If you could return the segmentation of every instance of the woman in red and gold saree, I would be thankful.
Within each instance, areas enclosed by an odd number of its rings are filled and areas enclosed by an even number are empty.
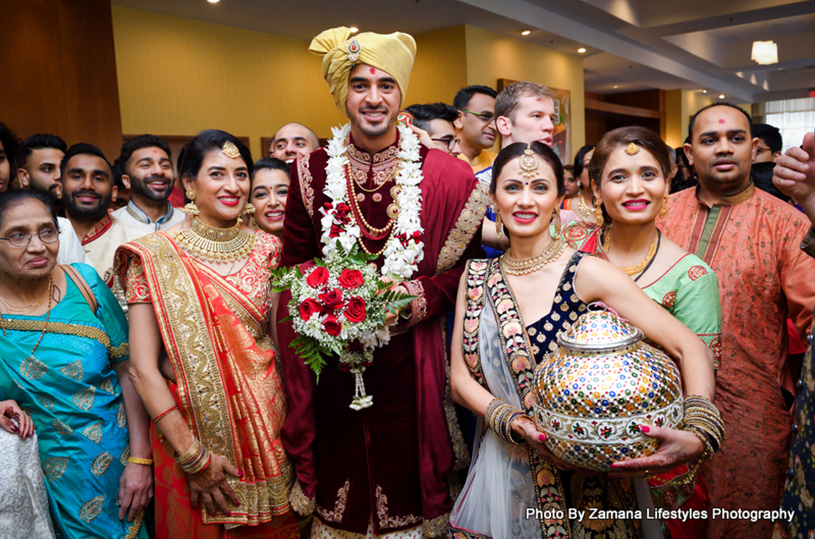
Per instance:
[[[116,268],[123,281],[130,310],[130,329],[133,340],[131,377],[153,420],[153,449],[156,479],[156,537],[237,538],[299,538],[296,520],[286,499],[294,473],[278,437],[286,412],[286,402],[268,328],[270,302],[267,288],[272,270],[280,261],[280,241],[274,236],[242,226],[238,218],[248,200],[252,162],[248,150],[238,139],[222,131],[203,131],[191,144],[181,170],[193,218],[165,232],[158,232],[122,246],[117,254]]]

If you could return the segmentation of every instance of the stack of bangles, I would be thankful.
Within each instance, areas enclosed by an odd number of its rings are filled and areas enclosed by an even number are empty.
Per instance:
[[[718,410],[710,400],[697,394],[684,398],[684,425],[683,430],[691,432],[699,438],[705,446],[705,450],[693,465],[689,465],[689,471],[666,482],[666,485],[674,484],[685,485],[692,483],[701,463],[712,459],[714,455],[722,446],[725,435],[725,426]]]
[[[490,429],[494,431],[499,437],[508,442],[517,445],[523,442],[523,439],[518,439],[511,429],[511,425],[514,420],[520,417],[524,417],[527,415],[517,408],[505,402],[499,398],[495,398],[489,404],[485,413],[485,420]]]
[[[705,450],[700,460],[711,460],[713,456],[722,446],[725,435],[725,425],[718,410],[710,400],[697,394],[684,398],[684,430],[694,433],[705,445]]]
[[[202,445],[200,441],[196,438],[188,449],[181,455],[175,454],[174,458],[186,474],[191,475],[199,473],[208,467],[211,461],[211,453]]]

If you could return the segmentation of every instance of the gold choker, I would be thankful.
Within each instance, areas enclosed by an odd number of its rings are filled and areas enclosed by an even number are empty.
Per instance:
[[[546,265],[558,259],[564,250],[565,246],[562,237],[552,241],[544,251],[537,255],[528,258],[520,259],[515,259],[507,252],[501,258],[502,265],[505,272],[510,275],[525,275],[537,271]]]
[[[234,262],[248,255],[254,247],[257,236],[252,232],[240,229],[240,220],[231,228],[219,228],[208,225],[195,216],[190,227],[175,233],[175,239],[183,249],[197,258],[212,262]]]

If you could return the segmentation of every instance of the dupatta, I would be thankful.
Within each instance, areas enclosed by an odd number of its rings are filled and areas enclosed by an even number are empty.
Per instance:
[[[276,370],[271,340],[267,334],[265,313],[244,293],[223,277],[184,253],[166,232],[158,232],[122,246],[117,254],[120,273],[126,273],[125,256],[141,258],[164,345],[177,379],[179,408],[191,430],[207,449],[225,458],[244,472],[242,479],[227,475],[227,480],[241,502],[239,507],[230,505],[230,515],[210,514],[202,507],[203,524],[252,525],[266,522],[289,511],[287,492],[294,478],[293,469],[284,452],[279,434],[286,412],[285,396],[279,374]]]

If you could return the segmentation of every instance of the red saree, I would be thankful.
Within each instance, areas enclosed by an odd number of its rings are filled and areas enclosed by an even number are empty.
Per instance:
[[[157,537],[185,537],[208,538],[233,537],[298,537],[297,525],[286,498],[293,479],[293,471],[278,436],[286,413],[286,402],[266,325],[269,306],[266,291],[269,269],[277,265],[280,243],[271,236],[259,231],[255,249],[243,269],[233,276],[223,277],[181,251],[170,235],[159,232],[122,246],[117,253],[117,270],[125,284],[128,303],[153,302],[163,342],[177,379],[177,385],[171,384],[176,401],[191,430],[210,451],[222,456],[243,471],[243,478],[227,477],[241,504],[232,508],[229,515],[209,514],[205,508],[191,509],[187,477],[172,458],[172,449],[156,429],[153,433],[153,447],[156,477]]]

